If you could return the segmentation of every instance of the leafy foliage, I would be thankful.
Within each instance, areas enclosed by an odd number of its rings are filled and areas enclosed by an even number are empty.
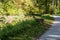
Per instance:
[[[21,38],[20,40],[31,40],[36,37],[36,36],[39,37],[40,35],[43,34],[43,32],[45,32],[46,29],[48,29],[48,27],[50,25],[52,19],[54,18],[50,17],[50,15],[44,15],[45,13],[50,14],[50,13],[58,13],[59,11],[57,11],[59,7],[58,7],[58,5],[60,6],[59,3],[56,0],[54,2],[56,2],[53,5],[52,0],[0,0],[0,15],[2,15],[3,17],[0,16],[0,19],[3,19],[0,23],[0,38],[1,40],[8,40],[12,38],[12,40],[13,40],[13,37],[18,37]],[[41,24],[40,23],[38,24],[34,18],[35,16],[38,20],[39,18],[43,18],[44,19],[44,24]],[[7,21],[7,23],[4,24],[5,21]],[[11,23],[8,23],[9,22],[12,21]],[[4,22],[3,20],[5,20]],[[58,4],[58,5],[55,4]],[[11,38],[8,37],[11,37]],[[5,17],[5,16],[7,16]],[[16,16],[14,17],[14,16]],[[6,20],[6,19],[8,19]],[[3,22],[1,23],[1,22]],[[54,9],[53,9],[54,8]],[[41,16],[42,15],[42,16]],[[11,18],[10,18],[11,17]],[[13,21],[12,20],[13,20]]]

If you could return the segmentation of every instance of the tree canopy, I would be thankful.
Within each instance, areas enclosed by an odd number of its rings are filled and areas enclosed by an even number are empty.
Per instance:
[[[55,14],[56,13],[60,12],[56,10],[59,10],[59,6],[60,6],[59,2],[60,2],[59,0],[0,0],[0,14],[9,15],[18,15],[22,13],[24,13],[22,14],[31,12],[36,13],[47,13],[47,14],[51,12],[52,10]],[[53,10],[53,8],[54,8],[54,9]]]

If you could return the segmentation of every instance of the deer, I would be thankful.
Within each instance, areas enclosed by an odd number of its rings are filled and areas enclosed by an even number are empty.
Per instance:
[[[39,19],[34,16],[33,17],[37,23],[42,24],[44,23],[44,19],[42,18]]]

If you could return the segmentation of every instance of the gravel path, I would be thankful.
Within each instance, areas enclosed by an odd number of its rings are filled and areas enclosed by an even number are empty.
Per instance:
[[[53,16],[54,18],[53,24],[51,24],[51,28],[48,28],[50,29],[37,40],[60,40],[60,16]]]

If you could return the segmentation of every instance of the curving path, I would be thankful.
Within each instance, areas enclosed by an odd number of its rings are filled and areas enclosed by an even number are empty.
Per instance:
[[[48,28],[50,29],[37,40],[60,40],[60,16],[53,16],[54,18],[53,24],[50,25],[52,25],[51,28]]]

